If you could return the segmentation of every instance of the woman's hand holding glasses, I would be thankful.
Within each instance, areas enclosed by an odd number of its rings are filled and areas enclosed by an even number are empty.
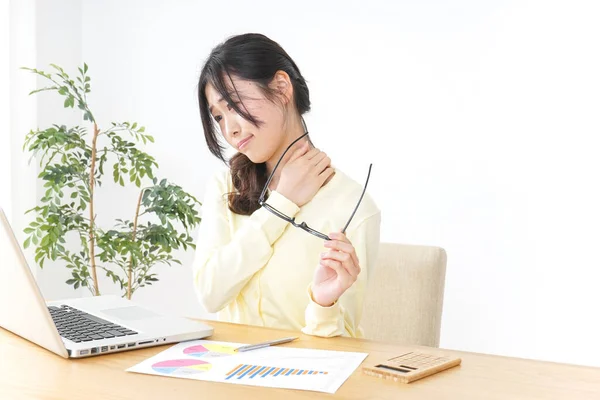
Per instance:
[[[329,250],[322,253],[320,258],[320,262],[315,271],[311,288],[312,292],[313,301],[324,307],[328,307],[334,304],[346,290],[350,288],[356,281],[361,271],[358,258],[354,247],[345,234],[337,232],[329,234],[330,240],[323,245]]]

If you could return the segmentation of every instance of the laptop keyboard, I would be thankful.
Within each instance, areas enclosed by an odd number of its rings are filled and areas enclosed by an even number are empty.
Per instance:
[[[61,337],[65,338],[77,343],[111,338],[128,336],[137,334],[137,332],[89,314],[75,308],[65,305],[59,307],[55,306],[48,306],[49,311]]]

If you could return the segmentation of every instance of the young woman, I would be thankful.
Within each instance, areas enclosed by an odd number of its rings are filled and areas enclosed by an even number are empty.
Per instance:
[[[360,323],[368,275],[375,263],[379,244],[380,210],[367,194],[357,207],[364,188],[334,167],[326,154],[312,145],[302,117],[310,108],[309,91],[305,80],[296,64],[277,43],[260,34],[246,34],[233,37],[213,49],[201,72],[198,89],[199,106],[206,141],[211,153],[228,164],[228,170],[217,174],[207,186],[194,265],[194,281],[200,300],[207,311],[219,313],[219,319],[231,322],[297,330],[310,334],[327,337],[341,335],[361,337]],[[226,160],[222,138],[237,152],[230,160]]]

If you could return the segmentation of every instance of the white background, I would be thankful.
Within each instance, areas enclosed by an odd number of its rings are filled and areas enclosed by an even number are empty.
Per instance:
[[[11,200],[9,190],[7,190],[11,183],[10,130],[9,105],[10,101],[9,82],[9,59],[8,57],[10,45],[9,12],[9,4],[8,0],[0,0],[0,205],[10,213],[11,209]]]
[[[599,275],[598,245],[600,221],[597,144],[600,131],[600,4],[596,1],[382,1],[296,2],[231,0],[225,3],[200,1],[38,1],[11,2],[10,73],[12,184],[12,219],[19,236],[25,222],[21,212],[38,198],[35,168],[18,167],[26,158],[19,149],[26,130],[51,123],[77,123],[80,117],[61,110],[60,101],[50,93],[39,96],[33,103],[24,96],[32,82],[16,67],[57,63],[73,72],[77,63],[88,62],[92,79],[91,107],[101,123],[133,119],[145,125],[158,142],[146,149],[158,159],[161,174],[201,198],[207,178],[220,166],[205,149],[195,93],[199,69],[212,47],[230,35],[250,31],[263,32],[280,43],[296,61],[309,83],[314,109],[307,118],[313,141],[331,156],[336,165],[361,182],[371,161],[374,165],[370,190],[383,212],[382,237],[383,241],[441,246],[449,253],[441,347],[600,366]],[[192,291],[190,269],[193,253],[180,254],[184,267],[162,268],[157,286],[138,292],[137,301],[183,315],[203,316]],[[118,217],[132,218],[137,191],[104,186],[99,192],[97,207],[100,223],[105,224]],[[78,296],[65,283],[64,267],[51,266],[37,276],[47,298]],[[5,170],[5,135],[1,135],[2,166]],[[6,125],[4,101],[0,123]],[[0,68],[0,82],[6,81],[6,72]]]

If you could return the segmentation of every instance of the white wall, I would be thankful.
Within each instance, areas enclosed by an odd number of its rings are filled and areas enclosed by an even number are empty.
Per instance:
[[[82,6],[80,0],[54,0],[50,2],[42,0],[36,0],[36,67],[47,72],[52,72],[51,63],[66,67],[73,80],[82,59],[82,23],[81,12]],[[63,124],[69,126],[81,125],[83,121],[81,113],[72,109],[65,110],[63,104],[64,99],[55,92],[43,92],[35,95],[35,99],[37,103],[37,123],[40,129],[45,129],[54,124]],[[45,264],[44,270],[39,270],[36,277],[44,296],[48,299],[56,299],[83,295],[87,292],[82,289],[75,293],[65,283],[71,276],[71,272],[59,262]],[[37,200],[46,192],[41,180],[37,180]],[[48,85],[48,80],[37,76],[38,87],[44,87]],[[57,21],[69,21],[69,23],[57,23]],[[76,242],[75,247],[80,244]]]
[[[594,252],[600,239],[600,197],[596,172],[600,167],[595,146],[599,127],[600,59],[598,51],[600,4],[594,1],[432,1],[308,2],[298,3],[230,1],[223,5],[198,1],[82,1],[81,5],[81,42],[72,46],[90,66],[93,110],[100,121],[138,120],[156,137],[157,144],[148,148],[161,165],[160,173],[202,198],[207,177],[220,165],[205,150],[194,92],[200,66],[212,47],[229,35],[250,31],[261,31],[279,42],[292,55],[309,81],[314,110],[307,119],[315,143],[331,155],[336,165],[363,181],[369,162],[375,162],[369,190],[383,211],[382,240],[443,246],[449,253],[441,347],[600,366],[600,323],[597,319],[599,264]],[[138,300],[186,315],[203,315],[192,293],[189,269],[193,253],[180,254],[185,266],[163,270],[158,286],[139,292]],[[136,193],[108,187],[99,194],[98,213],[102,222],[133,214]],[[65,1],[61,6],[76,14],[79,7]],[[56,35],[55,26],[46,26],[43,35]],[[71,291],[62,284],[55,289],[70,295]]]
[[[35,128],[37,123],[37,103],[35,98],[27,95],[37,87],[35,77],[19,69],[24,66],[36,66],[36,0],[21,0],[19,1],[8,1],[10,14],[9,19],[9,53],[5,60],[8,60],[10,88],[10,105],[7,109],[10,119],[9,139],[11,183],[8,187],[12,212],[7,213],[18,239],[22,243],[24,238],[23,230],[29,221],[29,216],[24,215],[25,211],[35,206],[36,202],[36,181],[37,171],[35,162],[29,165],[29,156],[22,151],[23,139],[28,131]],[[36,274],[39,270],[32,264],[32,269]],[[33,253],[27,252],[28,257]]]
[[[3,208],[6,213],[10,214],[11,210],[11,201],[9,188],[11,183],[10,154],[10,143],[9,82],[9,53],[10,45],[9,24],[10,6],[8,0],[0,0],[0,208]]]

